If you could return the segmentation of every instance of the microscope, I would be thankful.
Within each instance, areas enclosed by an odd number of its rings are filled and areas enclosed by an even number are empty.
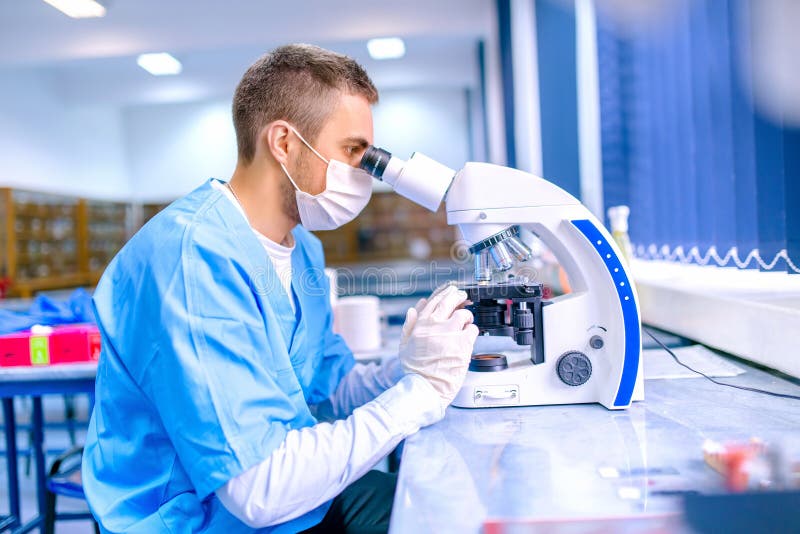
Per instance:
[[[639,305],[632,278],[617,246],[606,229],[579,200],[557,186],[541,178],[519,170],[486,163],[469,162],[458,172],[418,152],[405,161],[380,148],[369,146],[359,166],[393,188],[395,192],[435,212],[445,199],[448,223],[458,227],[474,258],[474,279],[458,284],[467,293],[480,335],[476,349],[487,336],[502,336],[512,341],[503,350],[474,354],[463,385],[452,405],[469,408],[588,403],[599,403],[609,409],[623,409],[644,398]],[[523,237],[532,234],[551,250],[569,279],[572,292],[546,300],[541,284],[523,277],[501,278],[517,264],[531,259],[531,250]]]

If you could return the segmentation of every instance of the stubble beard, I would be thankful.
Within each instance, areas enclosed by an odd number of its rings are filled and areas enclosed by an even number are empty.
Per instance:
[[[296,189],[287,176],[281,185],[281,193],[283,210],[287,217],[296,224],[300,224],[301,220],[297,205]],[[298,156],[287,168],[292,177],[301,189],[305,181],[302,177],[308,176],[309,167],[306,160],[302,156]]]

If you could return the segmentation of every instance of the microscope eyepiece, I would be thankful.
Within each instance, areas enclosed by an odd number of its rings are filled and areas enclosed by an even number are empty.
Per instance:
[[[416,152],[406,161],[394,156],[386,150],[371,145],[366,150],[359,165],[361,169],[390,186],[397,193],[430,210],[435,212],[444,198],[456,172],[424,155]]]
[[[360,162],[360,168],[366,171],[374,177],[381,180],[389,162],[392,157],[391,153],[381,148],[370,145],[366,150]]]

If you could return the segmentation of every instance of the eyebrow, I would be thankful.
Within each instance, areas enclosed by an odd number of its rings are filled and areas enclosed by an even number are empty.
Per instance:
[[[344,143],[349,144],[353,144],[359,146],[360,148],[364,148],[368,147],[370,143],[364,138],[360,137],[348,137],[344,139]]]

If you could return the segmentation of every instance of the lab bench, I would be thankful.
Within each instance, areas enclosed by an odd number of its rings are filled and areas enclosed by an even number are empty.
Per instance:
[[[96,363],[76,364],[33,367],[20,367],[0,368],[0,397],[2,401],[5,430],[5,440],[8,481],[9,515],[0,519],[0,531],[10,527],[15,534],[42,528],[46,506],[45,499],[47,468],[44,447],[44,423],[42,401],[42,396],[52,394],[72,394],[85,393],[93,395],[97,368]],[[18,468],[14,398],[24,396],[33,398],[32,425],[32,442],[36,471],[37,514],[29,521],[22,523]],[[59,514],[64,517],[70,516],[85,518],[87,514]]]
[[[596,528],[612,531],[639,532],[658,527],[671,532],[680,527],[677,515],[682,509],[682,495],[724,492],[723,478],[704,463],[702,449],[705,439],[748,441],[752,436],[780,446],[789,458],[800,459],[800,402],[716,385],[701,377],[645,380],[646,399],[622,411],[610,411],[597,404],[478,409],[448,408],[445,419],[406,439],[390,528],[392,533],[417,532],[505,532],[503,524],[519,532],[548,532],[570,521],[574,533]],[[744,373],[720,381],[800,396],[799,384],[736,361]],[[623,518],[621,523],[604,524],[602,518]]]

